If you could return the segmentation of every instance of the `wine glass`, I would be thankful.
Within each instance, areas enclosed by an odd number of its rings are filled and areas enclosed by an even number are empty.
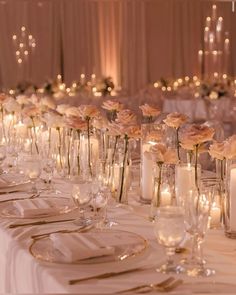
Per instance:
[[[211,209],[212,199],[212,186],[201,188],[200,193],[196,190],[190,191],[188,197],[185,201],[185,220],[186,230],[192,237],[192,248],[190,258],[184,261],[183,261],[188,268],[186,273],[190,276],[196,277],[201,276],[205,277],[215,274],[215,270],[205,267],[206,262],[203,258],[202,244],[204,240],[206,232],[209,226],[209,218]]]
[[[6,147],[4,145],[0,145],[0,174],[3,174],[4,170],[3,172],[2,164],[6,157]]]
[[[39,156],[37,155],[29,155],[31,156],[26,156],[24,159],[24,165],[23,170],[24,168],[24,174],[28,177],[31,182],[32,186],[31,193],[36,194],[38,193],[36,182],[39,177],[41,173],[41,160]]]
[[[44,173],[44,181],[46,184],[45,190],[52,193],[53,192],[58,193],[58,191],[55,191],[52,182],[52,180],[55,167],[56,166],[55,163],[54,159],[50,158],[44,158],[42,162],[43,166],[42,165],[42,169]]]
[[[183,208],[175,206],[162,206],[157,211],[157,215],[155,219],[154,228],[154,232],[156,236],[159,243],[165,247],[166,251],[167,259],[166,263],[160,266],[157,270],[158,272],[167,273],[180,273],[184,272],[184,268],[180,265],[176,265],[174,262],[173,257],[175,254],[175,250],[180,244],[183,240],[185,236],[184,213]]]
[[[88,217],[85,217],[85,209],[88,208],[92,200],[92,185],[91,181],[83,180],[79,180],[79,182],[78,183],[73,185],[72,190],[72,197],[74,202],[80,213],[80,217],[76,220],[73,222],[77,225],[82,226],[86,226],[91,224],[92,223],[92,219]]]

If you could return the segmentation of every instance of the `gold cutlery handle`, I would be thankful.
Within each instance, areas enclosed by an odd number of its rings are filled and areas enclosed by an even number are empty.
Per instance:
[[[21,223],[11,224],[7,227],[11,228],[14,228],[26,226],[35,225],[42,225],[54,223],[66,222],[73,221],[76,219],[72,218],[74,219],[58,220],[47,221],[45,220],[40,221],[25,223]]]
[[[115,272],[105,273],[98,275],[96,275],[84,278],[78,279],[73,279],[68,281],[69,284],[71,285],[75,284],[89,280],[94,279],[102,279],[117,276],[141,270],[144,270],[144,268],[142,268],[138,267],[140,268],[135,268],[127,270],[126,270],[119,272]]]

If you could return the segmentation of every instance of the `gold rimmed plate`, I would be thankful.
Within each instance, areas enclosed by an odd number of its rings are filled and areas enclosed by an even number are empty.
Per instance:
[[[106,242],[106,247],[114,247],[114,253],[111,255],[95,257],[79,260],[72,261],[68,261],[67,257],[54,246],[52,239],[48,236],[33,240],[31,246],[30,244],[29,250],[32,256],[39,260],[48,262],[66,264],[93,264],[111,262],[120,261],[120,262],[136,256],[144,252],[148,245],[147,241],[141,236],[137,234],[130,232],[126,231],[109,229],[110,230],[97,230],[95,229],[85,233],[77,233],[80,235],[89,235],[95,241],[102,240]],[[62,235],[70,233],[59,233]],[[79,242],[78,244],[78,252],[79,250]]]
[[[0,216],[4,218],[31,219],[37,218],[41,218],[55,216],[71,212],[72,210],[76,209],[72,200],[68,198],[58,197],[39,197],[34,199],[26,199],[10,201],[5,203],[0,204]],[[29,202],[36,206],[26,214],[25,214],[19,209],[19,205],[24,202]],[[47,206],[45,208],[43,202],[41,201],[45,201]]]

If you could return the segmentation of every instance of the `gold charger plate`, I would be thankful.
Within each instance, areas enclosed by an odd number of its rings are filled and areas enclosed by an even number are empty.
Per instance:
[[[37,259],[43,261],[55,263],[70,264],[90,264],[112,262],[119,261],[123,261],[131,257],[135,257],[143,252],[147,248],[148,244],[146,239],[139,235],[131,232],[120,230],[112,230],[92,230],[87,233],[78,233],[83,235],[86,234],[91,234],[93,239],[99,238],[99,236],[107,240],[106,247],[111,246],[115,248],[114,254],[107,256],[103,256],[80,260],[72,261],[67,261],[65,256],[59,250],[55,248],[51,239],[50,240],[50,235],[42,238],[33,240],[33,241],[29,248],[30,253]],[[119,240],[119,245],[112,245],[112,240]],[[78,251],[79,249],[79,243],[78,245]],[[63,235],[64,233],[60,233]]]
[[[0,216],[4,218],[25,219],[30,219],[39,218],[50,217],[59,215],[71,212],[72,210],[76,209],[71,199],[62,197],[40,197],[38,198],[26,200],[24,199],[15,201],[11,201],[4,203],[0,204]],[[39,199],[44,199],[50,202],[50,206],[53,210],[48,211],[50,212],[41,212],[39,213],[37,209],[33,209],[32,214],[26,216],[22,215],[21,214],[19,210],[14,206],[15,202],[23,202],[28,201],[33,202],[38,200]],[[44,208],[38,208],[40,210]]]

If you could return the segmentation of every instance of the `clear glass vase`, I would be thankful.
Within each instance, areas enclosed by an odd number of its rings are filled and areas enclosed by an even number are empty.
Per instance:
[[[119,203],[124,204],[128,204],[128,193],[131,183],[131,166],[132,164],[130,154],[129,145],[129,141],[128,139],[124,139],[124,147],[122,152],[119,157],[119,163],[120,161],[119,168],[119,182],[116,197],[116,201]]]
[[[226,176],[225,187],[224,212],[224,216],[223,220],[224,220],[225,233],[227,237],[232,238],[236,238],[236,214],[235,216],[236,208],[236,200],[235,196],[236,188],[236,159],[232,159],[227,161],[226,168]]]
[[[165,206],[169,206],[173,204],[174,188],[174,169],[173,165],[169,165],[161,163],[156,163],[154,167],[153,173],[154,177],[154,185],[152,195],[152,199],[150,209],[150,213],[149,217],[150,221],[154,221],[155,218],[157,214],[157,209],[160,207]]]
[[[155,164],[151,157],[149,153],[151,147],[157,143],[165,141],[165,134],[166,126],[162,124],[148,123],[150,124],[142,124],[141,129],[141,143],[140,147],[141,151],[141,173],[140,184],[141,190],[140,199],[141,203],[150,204],[152,200],[154,184],[154,178],[153,171]]]

